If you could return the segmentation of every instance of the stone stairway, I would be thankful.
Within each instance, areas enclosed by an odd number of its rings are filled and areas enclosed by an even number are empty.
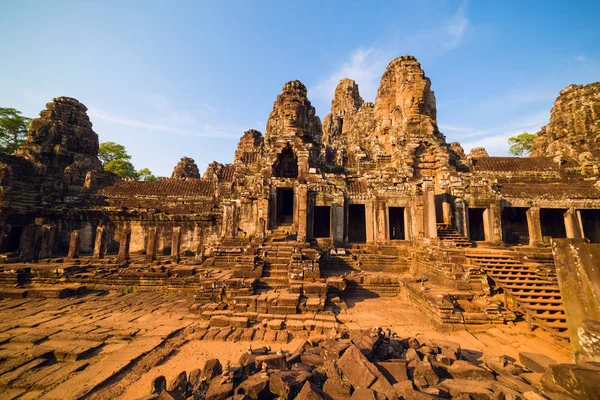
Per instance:
[[[464,248],[472,247],[472,243],[464,236],[459,233],[448,224],[438,223],[437,226],[437,231],[438,237],[442,240],[446,240],[455,242],[457,247],[466,247]]]
[[[327,277],[344,275],[351,272],[356,271],[360,271],[353,256],[348,254],[346,255],[342,255],[338,254],[334,255],[326,253],[322,255],[320,260],[321,270],[323,277]]]
[[[288,272],[294,250],[295,241],[273,241],[266,243],[263,247],[263,255],[264,263],[263,272],[258,284],[257,289],[261,290],[280,289],[287,287],[289,283]]]
[[[466,253],[471,262],[485,270],[497,287],[502,289],[506,295],[510,296],[516,304],[524,313],[530,327],[537,326],[547,331],[560,340],[567,340],[568,336],[565,312],[557,280],[554,274],[549,271],[548,263],[543,264],[532,262],[529,256],[525,263],[519,260],[519,254],[514,251],[491,250],[487,251],[477,251],[473,250]]]

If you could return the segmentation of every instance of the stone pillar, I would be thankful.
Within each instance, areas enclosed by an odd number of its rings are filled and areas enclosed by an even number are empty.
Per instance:
[[[73,230],[70,236],[69,248],[67,258],[70,259],[75,259],[79,257],[80,249],[80,231],[78,230]]]
[[[530,207],[526,212],[530,242],[530,246],[538,246],[543,245],[543,241],[541,225],[540,216],[540,207]]]
[[[96,235],[94,245],[93,257],[99,259],[104,258],[106,248],[105,233],[105,229],[103,225],[98,225],[96,231]]]
[[[173,227],[172,236],[171,259],[171,260],[175,262],[179,262],[180,260],[180,249],[181,231],[181,227],[179,226],[175,226]]]
[[[296,196],[297,205],[298,225],[297,242],[306,242],[307,224],[307,197],[308,191],[306,185],[299,185],[296,190]]]
[[[24,227],[20,240],[20,259],[24,261],[33,261],[38,259],[40,246],[40,236],[39,234],[40,230],[40,226],[35,224],[31,224]]]
[[[131,229],[127,223],[123,226],[119,246],[119,250],[117,260],[122,263],[128,261],[130,258],[130,249],[131,233]]]
[[[377,242],[381,243],[385,242],[388,237],[386,218],[386,207],[384,201],[377,201],[376,206],[376,234]]]
[[[564,213],[564,218],[566,234],[567,238],[579,239],[583,238],[583,233],[580,225],[578,216],[577,212],[574,208],[570,208]]]
[[[365,215],[366,235],[366,239],[367,243],[371,243],[375,242],[377,229],[376,226],[376,213],[375,208],[372,201],[368,201],[370,202],[365,203]]]
[[[157,245],[158,231],[157,227],[150,227],[148,230],[147,242],[146,251],[145,262],[151,262],[156,260],[156,251]]]
[[[39,255],[40,258],[48,258],[52,257],[52,254],[54,246],[57,228],[56,226],[52,225],[45,225],[42,227],[41,238],[41,245]]]
[[[446,193],[442,195],[442,205],[443,223],[447,225],[452,226],[452,218],[451,205],[449,197],[451,197]]]
[[[337,246],[343,244],[344,238],[344,209],[343,205],[337,204],[332,204],[331,208],[332,224],[331,222],[333,242],[334,246]]]
[[[436,214],[435,201],[434,185],[430,182],[424,182],[423,185],[424,207],[423,211],[424,227],[424,232],[425,238],[436,238],[437,236]]]
[[[467,230],[466,223],[467,225],[466,212],[466,206],[464,200],[460,199],[455,202],[455,223],[454,227],[457,231],[457,232],[466,237],[467,236]]]
[[[0,253],[4,253],[6,250],[10,236],[11,226],[7,224],[2,224],[0,227]]]
[[[208,228],[200,224],[196,226],[196,253],[195,258],[200,261],[202,261],[204,254],[205,248],[204,244],[206,233],[206,232]]]

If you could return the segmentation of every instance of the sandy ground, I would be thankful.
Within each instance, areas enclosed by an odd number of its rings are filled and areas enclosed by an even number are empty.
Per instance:
[[[164,375],[168,383],[182,371],[190,372],[192,370],[198,368],[202,368],[207,360],[213,358],[218,358],[223,364],[228,360],[235,364],[242,354],[246,352],[250,344],[255,348],[263,346],[270,345],[273,351],[281,349],[286,350],[294,350],[299,344],[302,339],[295,339],[285,345],[259,342],[240,342],[234,343],[218,341],[204,341],[194,340],[187,343],[180,347],[178,351],[165,362],[145,374],[134,384],[129,387],[118,399],[127,400],[136,399],[150,394],[151,383],[152,379],[160,375]]]

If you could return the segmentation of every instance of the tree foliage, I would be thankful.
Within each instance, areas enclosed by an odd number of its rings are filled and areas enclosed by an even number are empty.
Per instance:
[[[99,157],[105,170],[114,173],[122,178],[132,178],[149,182],[154,181],[157,179],[147,167],[137,171],[131,161],[131,157],[123,145],[113,142],[101,142],[99,148]]]
[[[151,171],[147,168],[142,168],[142,169],[138,171],[138,179],[142,181],[151,182],[157,181],[157,177],[153,175]]]
[[[508,140],[510,145],[509,152],[512,155],[520,157],[527,155],[531,153],[533,140],[536,138],[536,134],[531,134],[527,132],[524,132],[516,136],[512,137]]]
[[[27,137],[27,133],[31,119],[23,116],[21,112],[13,108],[4,108],[0,107],[0,152],[8,154],[12,154],[20,145],[24,143]]]
[[[122,145],[114,142],[102,142],[99,146],[99,152],[98,156],[103,165],[105,166],[112,161],[117,160],[121,160],[128,161],[132,158],[127,152],[126,148]]]

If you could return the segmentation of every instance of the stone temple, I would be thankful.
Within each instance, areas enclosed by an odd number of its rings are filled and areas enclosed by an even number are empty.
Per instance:
[[[558,363],[534,373],[546,374],[531,390],[574,398],[594,385],[580,375],[600,373],[600,180],[600,83],[565,88],[556,100],[549,123],[536,136],[531,157],[491,157],[483,147],[465,153],[459,142],[448,143],[438,127],[435,94],[417,59],[405,55],[392,61],[384,72],[374,103],[364,102],[354,81],[345,78],[337,85],[329,114],[321,121],[309,100],[306,87],[298,80],[286,83],[275,101],[264,133],[249,129],[239,140],[232,164],[211,163],[202,175],[193,159],[183,156],[170,177],[151,182],[124,180],[102,169],[98,156],[99,141],[83,104],[70,97],[55,97],[31,124],[27,141],[14,155],[0,155],[0,296],[6,299],[85,298],[82,291],[173,292],[190,298],[189,311],[205,324],[204,338],[238,341],[260,337],[278,343],[352,326],[344,318],[350,298],[399,296],[441,330],[480,329],[523,322],[531,332],[542,332],[557,346],[571,346],[576,364]],[[387,388],[356,384],[339,358],[337,366],[350,385],[347,396],[313,397],[323,393],[316,382],[301,387],[305,398],[348,398],[364,389],[381,398],[401,398],[408,387],[387,393]],[[111,379],[111,375],[89,387],[66,385],[97,364],[93,364],[56,385],[33,387],[48,398],[86,397]],[[442,396],[435,383],[423,384],[410,374],[416,394]],[[523,389],[512,397],[492,397],[499,389],[485,386],[491,396],[467,398],[522,398]],[[0,387],[16,388],[19,377],[5,382],[1,370]],[[51,333],[35,345],[51,347],[55,341]],[[4,319],[15,308],[0,302]],[[373,355],[359,352],[355,357],[368,363]],[[1,344],[0,358],[14,357]],[[449,387],[447,395],[461,394]]]

